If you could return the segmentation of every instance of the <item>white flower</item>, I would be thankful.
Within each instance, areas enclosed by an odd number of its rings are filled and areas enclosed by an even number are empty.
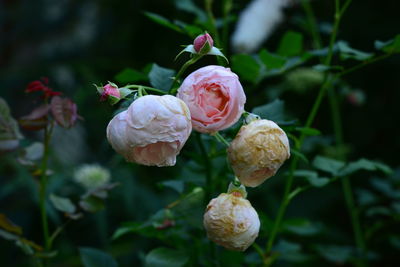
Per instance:
[[[85,164],[81,166],[75,171],[74,176],[75,181],[82,185],[86,188],[89,189],[98,187],[103,185],[109,182],[111,177],[109,170],[97,164]]]
[[[241,14],[231,41],[232,45],[234,51],[240,53],[250,53],[256,51],[263,42],[265,40],[269,37],[275,28],[283,19],[283,8],[289,4],[290,0],[253,0]]]
[[[244,199],[241,195],[236,192],[230,194],[222,193],[216,198],[212,199],[208,205],[205,213],[203,222],[209,239],[218,244],[228,249],[240,251],[246,250],[254,241],[258,236],[260,225],[260,221],[257,213],[248,200]]]
[[[147,95],[137,99],[129,106],[128,110],[120,113],[111,120],[107,128],[107,137],[112,147],[128,161],[150,166],[171,166],[175,165],[176,157],[187,140],[192,130],[190,111],[183,101],[171,95],[158,96],[152,95]]]
[[[243,185],[251,187],[255,187],[261,184],[268,178],[274,175],[286,159],[290,158],[290,148],[288,139],[284,131],[275,123],[269,120],[256,120],[252,121],[247,125],[242,126],[239,132],[228,148],[228,158],[233,170],[235,174]]]

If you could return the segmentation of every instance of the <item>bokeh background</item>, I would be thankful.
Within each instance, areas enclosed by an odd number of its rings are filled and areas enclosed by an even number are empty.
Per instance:
[[[182,62],[173,60],[183,44],[191,44],[192,39],[156,24],[143,15],[143,11],[150,11],[168,18],[191,22],[193,15],[175,7],[177,1],[135,0],[106,1],[82,0],[36,0],[0,0],[0,94],[9,104],[15,119],[27,114],[37,103],[37,98],[23,92],[29,82],[44,76],[49,77],[51,87],[74,99],[78,106],[78,112],[84,118],[72,130],[56,129],[52,145],[52,159],[49,164],[54,172],[49,190],[57,190],[61,195],[80,189],[68,182],[72,177],[74,168],[84,163],[99,163],[111,169],[113,180],[123,184],[112,191],[105,210],[70,224],[56,245],[59,249],[59,254],[54,262],[55,266],[81,266],[77,247],[86,246],[107,250],[124,266],[135,266],[140,263],[148,250],[157,246],[157,240],[131,235],[112,242],[110,237],[122,221],[142,221],[177,197],[175,192],[156,185],[161,181],[170,179],[177,173],[174,168],[149,168],[126,164],[115,156],[105,137],[105,129],[115,108],[98,101],[98,95],[92,84],[112,81],[119,72],[127,67],[140,70],[153,61],[163,67],[178,69]],[[400,130],[398,117],[400,93],[400,56],[394,56],[346,77],[347,84],[362,91],[366,101],[358,106],[344,100],[342,106],[344,137],[349,158],[356,159],[363,157],[381,161],[396,169],[399,165]],[[390,40],[400,29],[399,2],[394,0],[377,1],[373,0],[353,1],[344,18],[339,33],[339,40],[346,40],[354,47],[363,51],[374,51],[374,40]],[[18,166],[9,155],[0,155],[0,212],[8,215],[14,222],[23,227],[26,236],[34,240],[41,240],[39,213],[35,181],[25,169]],[[352,243],[352,233],[339,182],[326,188],[307,192],[290,205],[287,217],[300,216],[324,222],[333,227],[323,228],[324,234],[307,241],[311,244],[329,236],[340,243]],[[252,202],[257,209],[271,212],[273,217],[280,201],[283,183],[278,175],[265,186],[251,190]],[[315,98],[317,88],[309,88],[305,94],[288,90],[280,94],[289,115],[304,121]],[[285,10],[286,19],[262,46],[274,50],[283,33],[289,29],[303,32],[297,21],[304,15],[301,5]],[[0,240],[1,266],[27,266],[31,264],[21,251],[5,240]],[[323,106],[314,124],[327,138],[318,150],[328,152],[333,133],[327,100]],[[394,266],[392,261],[398,251],[388,245],[388,237],[394,229],[391,225],[384,227],[385,239],[374,240],[373,246],[377,251],[386,249],[384,256],[379,259],[382,266]],[[322,28],[333,20],[333,1],[315,0],[312,5]],[[267,93],[263,93],[262,98],[256,92],[248,95],[247,111],[255,106],[275,100]],[[366,188],[371,174],[361,173],[351,178],[355,188]],[[263,83],[260,90],[267,91],[285,77],[280,77]],[[234,1],[233,14],[238,15],[249,1]],[[50,208],[50,218],[53,223],[60,223],[63,215]],[[40,133],[22,132],[26,138],[40,139]],[[213,59],[208,59],[195,66],[213,63]],[[203,5],[201,1],[195,1],[199,7]],[[323,36],[326,45],[328,36]],[[311,41],[305,45],[311,47]],[[189,157],[183,153],[183,158]]]

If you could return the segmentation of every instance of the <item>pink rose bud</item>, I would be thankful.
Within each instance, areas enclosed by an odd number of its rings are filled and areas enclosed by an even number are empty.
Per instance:
[[[177,156],[187,140],[191,132],[192,128],[190,118],[190,112],[185,103],[176,97],[169,95],[159,96],[151,95],[147,95],[139,98],[131,104],[127,110],[116,115],[110,122],[107,128],[107,137],[114,150],[125,157],[127,161],[150,166],[171,166],[175,165]]]
[[[100,101],[104,101],[108,99],[110,97],[114,97],[118,99],[120,99],[121,96],[117,86],[109,83],[109,84],[106,85],[102,87],[103,91],[101,94]]]
[[[193,44],[194,48],[194,50],[198,53],[202,54],[206,54],[211,51],[211,50],[213,46],[214,42],[211,36],[207,33],[206,33],[196,37]]]
[[[237,122],[244,110],[244,105],[246,101],[246,97],[237,75],[229,69],[219,66],[211,65],[199,69],[186,77],[178,91],[177,97],[183,100],[188,106],[190,110],[193,128],[198,131],[204,133],[213,133],[227,128]]]

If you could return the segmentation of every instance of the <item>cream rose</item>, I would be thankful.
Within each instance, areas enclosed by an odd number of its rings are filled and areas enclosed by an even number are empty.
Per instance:
[[[169,95],[159,96],[151,95],[147,95],[139,98],[130,105],[127,111],[122,112],[115,116],[110,122],[107,128],[107,137],[110,143],[115,150],[126,158],[127,161],[150,166],[171,166],[175,165],[176,157],[187,140],[191,132],[190,112],[185,103],[176,97]]]
[[[290,148],[288,139],[284,131],[275,123],[269,120],[255,120],[246,125],[242,126],[239,132],[228,148],[228,159],[234,171],[240,182],[246,186],[255,187],[261,184],[268,178],[274,175],[286,159],[290,158]]]
[[[206,209],[204,216],[204,226],[206,230],[208,238],[214,242],[228,249],[240,251],[245,251],[254,241],[258,236],[260,225],[260,221],[257,213],[248,200],[244,199],[241,195],[236,192],[230,194],[222,193],[218,197],[211,200]]]
[[[186,103],[190,110],[193,128],[198,131],[204,133],[213,133],[227,128],[234,124],[240,117],[243,112],[246,99],[243,89],[236,74],[230,71],[230,69],[219,66],[210,65],[199,69],[187,76],[178,90],[177,97],[181,99]]]

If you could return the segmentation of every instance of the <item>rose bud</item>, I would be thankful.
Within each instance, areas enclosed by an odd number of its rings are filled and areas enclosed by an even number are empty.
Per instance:
[[[206,33],[196,37],[193,44],[194,48],[194,50],[198,53],[203,55],[206,54],[211,51],[211,50],[213,46],[214,42],[211,36],[207,33]]]
[[[236,137],[231,143],[228,149],[228,158],[235,174],[243,185],[251,187],[255,187],[261,184],[268,178],[274,175],[286,159],[290,158],[290,148],[288,139],[284,131],[275,123],[269,120],[253,120],[247,125],[242,126]]]
[[[244,198],[242,194],[238,191],[234,191],[230,194],[222,193],[216,198],[212,199],[207,206],[203,222],[209,239],[218,244],[230,250],[245,251],[254,241],[258,236],[260,225],[260,221],[257,213],[248,200]]]
[[[238,76],[229,69],[219,66],[210,65],[199,69],[187,76],[178,90],[177,96],[187,104],[190,110],[193,128],[198,131],[204,133],[213,133],[227,128],[237,122],[243,112],[246,99],[243,89],[239,81]]]
[[[104,101],[110,98],[115,98],[118,100],[119,100],[121,96],[119,90],[118,91],[118,86],[112,83],[108,83],[108,84],[102,87],[102,93],[101,91],[100,101]]]
[[[147,95],[139,98],[130,105],[127,111],[121,112],[111,120],[107,128],[107,137],[110,143],[115,150],[126,158],[127,161],[150,166],[171,166],[175,165],[176,157],[187,140],[191,132],[190,112],[185,103],[176,97],[169,95],[159,96],[151,95]]]

